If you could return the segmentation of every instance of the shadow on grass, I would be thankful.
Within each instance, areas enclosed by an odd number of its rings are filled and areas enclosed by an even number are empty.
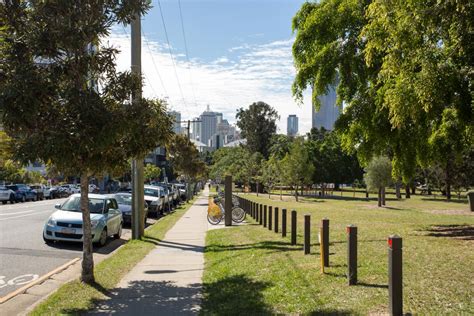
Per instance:
[[[359,286],[373,288],[381,288],[388,289],[388,285],[372,284],[367,283],[363,282],[357,282],[358,287]]]
[[[433,225],[428,228],[423,232],[429,232],[424,236],[453,238],[463,240],[474,240],[474,226],[466,224],[461,225]]]
[[[446,197],[442,196],[438,197],[440,198],[431,198],[425,197],[427,198],[421,198],[422,201],[439,202],[451,203],[460,204],[468,204],[468,200],[466,198],[462,199],[457,199],[452,198],[451,200],[447,200]]]
[[[264,249],[280,251],[302,251],[302,244],[300,244],[293,246],[286,242],[280,241],[261,241],[255,243],[235,245],[209,245],[205,247],[205,252],[212,252],[235,251],[240,250],[259,249]]]
[[[165,281],[133,281],[128,288],[117,288],[110,291],[107,295],[108,299],[93,299],[91,302],[92,310],[84,309],[63,309],[60,314],[89,315],[117,314],[120,315],[159,315],[196,314],[199,308],[202,286],[201,284],[189,284],[186,286],[177,286],[173,282]]]
[[[271,308],[264,301],[262,292],[271,285],[271,283],[252,280],[244,275],[230,276],[214,282],[204,284],[204,297],[201,314],[206,315],[252,315],[273,314]]]

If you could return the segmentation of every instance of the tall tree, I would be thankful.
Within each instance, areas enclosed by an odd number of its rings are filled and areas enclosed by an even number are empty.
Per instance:
[[[159,179],[161,173],[161,169],[158,167],[152,164],[147,164],[144,168],[144,179],[147,181],[155,181]]]
[[[0,43],[2,62],[0,101],[5,131],[12,137],[15,156],[21,162],[42,160],[52,163],[62,172],[80,175],[81,193],[81,207],[83,222],[83,256],[81,281],[88,283],[94,283],[90,214],[88,204],[89,177],[128,163],[129,158],[143,156],[168,138],[171,132],[171,120],[166,114],[165,104],[160,101],[138,100],[137,104],[130,102],[133,91],[141,90],[141,80],[127,72],[116,72],[115,57],[119,50],[105,45],[102,41],[110,32],[114,23],[130,23],[136,13],[144,14],[148,7],[148,2],[136,1],[85,1],[5,1],[0,7],[0,16],[6,28],[4,41]]]
[[[279,117],[277,111],[269,105],[264,102],[259,101],[250,105],[248,109],[241,108],[237,110],[236,119],[237,117],[237,126],[240,128],[242,137],[247,140],[247,146],[251,152],[259,152],[267,159],[269,155],[270,140],[276,132],[276,121]]]
[[[185,176],[187,180],[195,179],[199,175],[205,173],[206,169],[205,163],[200,159],[200,155],[198,150],[194,144],[184,135],[174,134],[173,136],[167,145],[167,153],[174,170],[180,174]]]
[[[277,134],[273,135],[270,141],[269,155],[274,156],[279,159],[283,159],[284,157],[290,150],[291,145],[293,141],[293,138],[289,136],[282,134]]]
[[[302,138],[296,138],[291,147],[290,151],[285,157],[282,162],[284,172],[285,176],[285,180],[288,185],[294,186],[295,192],[295,198],[298,202],[298,187],[299,185],[302,189],[304,185],[311,183],[311,180],[315,171],[314,166],[310,162],[309,155],[306,147]]]
[[[357,153],[362,164],[366,165],[374,155],[386,154],[390,156],[395,177],[402,176],[404,183],[410,183],[414,177],[418,161],[425,165],[435,163],[437,150],[430,139],[441,129],[447,116],[456,117],[463,131],[460,136],[451,140],[465,145],[472,143],[472,94],[473,37],[472,32],[473,8],[469,0],[455,1],[382,1],[360,0],[323,0],[318,3],[305,3],[293,20],[293,29],[298,33],[293,48],[297,73],[293,86],[293,92],[297,99],[302,100],[303,92],[309,85],[313,90],[313,101],[318,104],[317,96],[326,92],[329,86],[337,83],[338,102],[346,104],[344,111],[336,125],[341,134],[344,147]],[[443,112],[452,110],[458,112],[453,116]],[[454,155],[447,155],[452,160]]]

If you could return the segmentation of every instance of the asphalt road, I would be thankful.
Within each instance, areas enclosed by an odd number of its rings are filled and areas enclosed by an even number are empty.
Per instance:
[[[0,298],[49,272],[73,259],[82,257],[82,243],[56,243],[51,246],[46,245],[42,238],[43,227],[48,218],[55,210],[54,205],[66,199],[57,199],[34,202],[0,205]],[[110,240],[106,246],[101,248],[94,247],[94,257],[108,254],[123,244],[130,234],[130,229],[124,228],[121,240]]]

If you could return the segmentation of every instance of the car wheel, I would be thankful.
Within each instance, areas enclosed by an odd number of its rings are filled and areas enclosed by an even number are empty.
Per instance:
[[[23,195],[22,194],[21,202],[24,203],[26,201],[26,197]]]
[[[10,203],[10,204],[14,204],[16,202],[15,197],[13,194],[11,195],[10,196],[10,201],[9,199]]]
[[[116,239],[120,239],[122,232],[122,224],[123,226],[122,222],[119,226],[119,228],[116,234],[115,233],[113,237]]]
[[[98,242],[98,243],[100,247],[105,246],[107,239],[108,235],[107,234],[107,229],[105,226],[101,233],[100,238]]]
[[[7,200],[5,200],[1,202],[4,204],[7,204]]]

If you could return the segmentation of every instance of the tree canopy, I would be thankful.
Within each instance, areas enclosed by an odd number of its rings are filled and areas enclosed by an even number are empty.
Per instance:
[[[384,154],[391,157],[394,176],[403,178],[406,183],[414,176],[417,165],[428,165],[439,159],[434,140],[447,123],[457,125],[459,136],[450,139],[451,146],[444,146],[445,151],[443,167],[447,171],[453,168],[455,157],[461,147],[469,146],[473,137],[472,113],[474,44],[472,31],[474,18],[473,8],[469,0],[453,2],[447,1],[382,1],[360,0],[323,0],[318,3],[306,2],[293,19],[293,30],[297,33],[293,51],[297,72],[293,87],[293,93],[298,100],[302,100],[303,92],[307,87],[313,88],[313,102],[318,105],[317,96],[326,93],[330,85],[337,85],[338,104],[345,104],[344,112],[335,126],[342,135],[342,143],[348,151],[356,151],[360,160],[366,166],[373,156]]]
[[[111,1],[6,1],[0,8],[0,17],[6,28],[4,40],[0,42],[0,51],[2,58],[2,71],[0,75],[0,111],[3,115],[3,127],[12,140],[12,149],[15,159],[22,163],[39,160],[52,163],[61,171],[81,175],[81,205],[84,233],[82,282],[94,283],[90,219],[87,199],[89,176],[128,164],[130,157],[142,157],[160,144],[164,144],[171,134],[171,120],[166,114],[166,103],[159,100],[136,99],[131,103],[132,93],[142,88],[141,78],[126,72],[116,72],[116,59],[118,50],[105,44],[103,40],[109,33],[112,26],[117,23],[130,23],[136,14],[143,14],[149,7],[149,2],[137,1]]]
[[[241,108],[237,110],[236,119],[237,117],[237,125],[241,131],[241,136],[247,140],[247,146],[251,152],[260,152],[265,158],[269,157],[270,140],[275,133],[277,128],[276,124],[276,120],[280,118],[276,110],[266,103],[260,101],[250,105],[248,109]]]

